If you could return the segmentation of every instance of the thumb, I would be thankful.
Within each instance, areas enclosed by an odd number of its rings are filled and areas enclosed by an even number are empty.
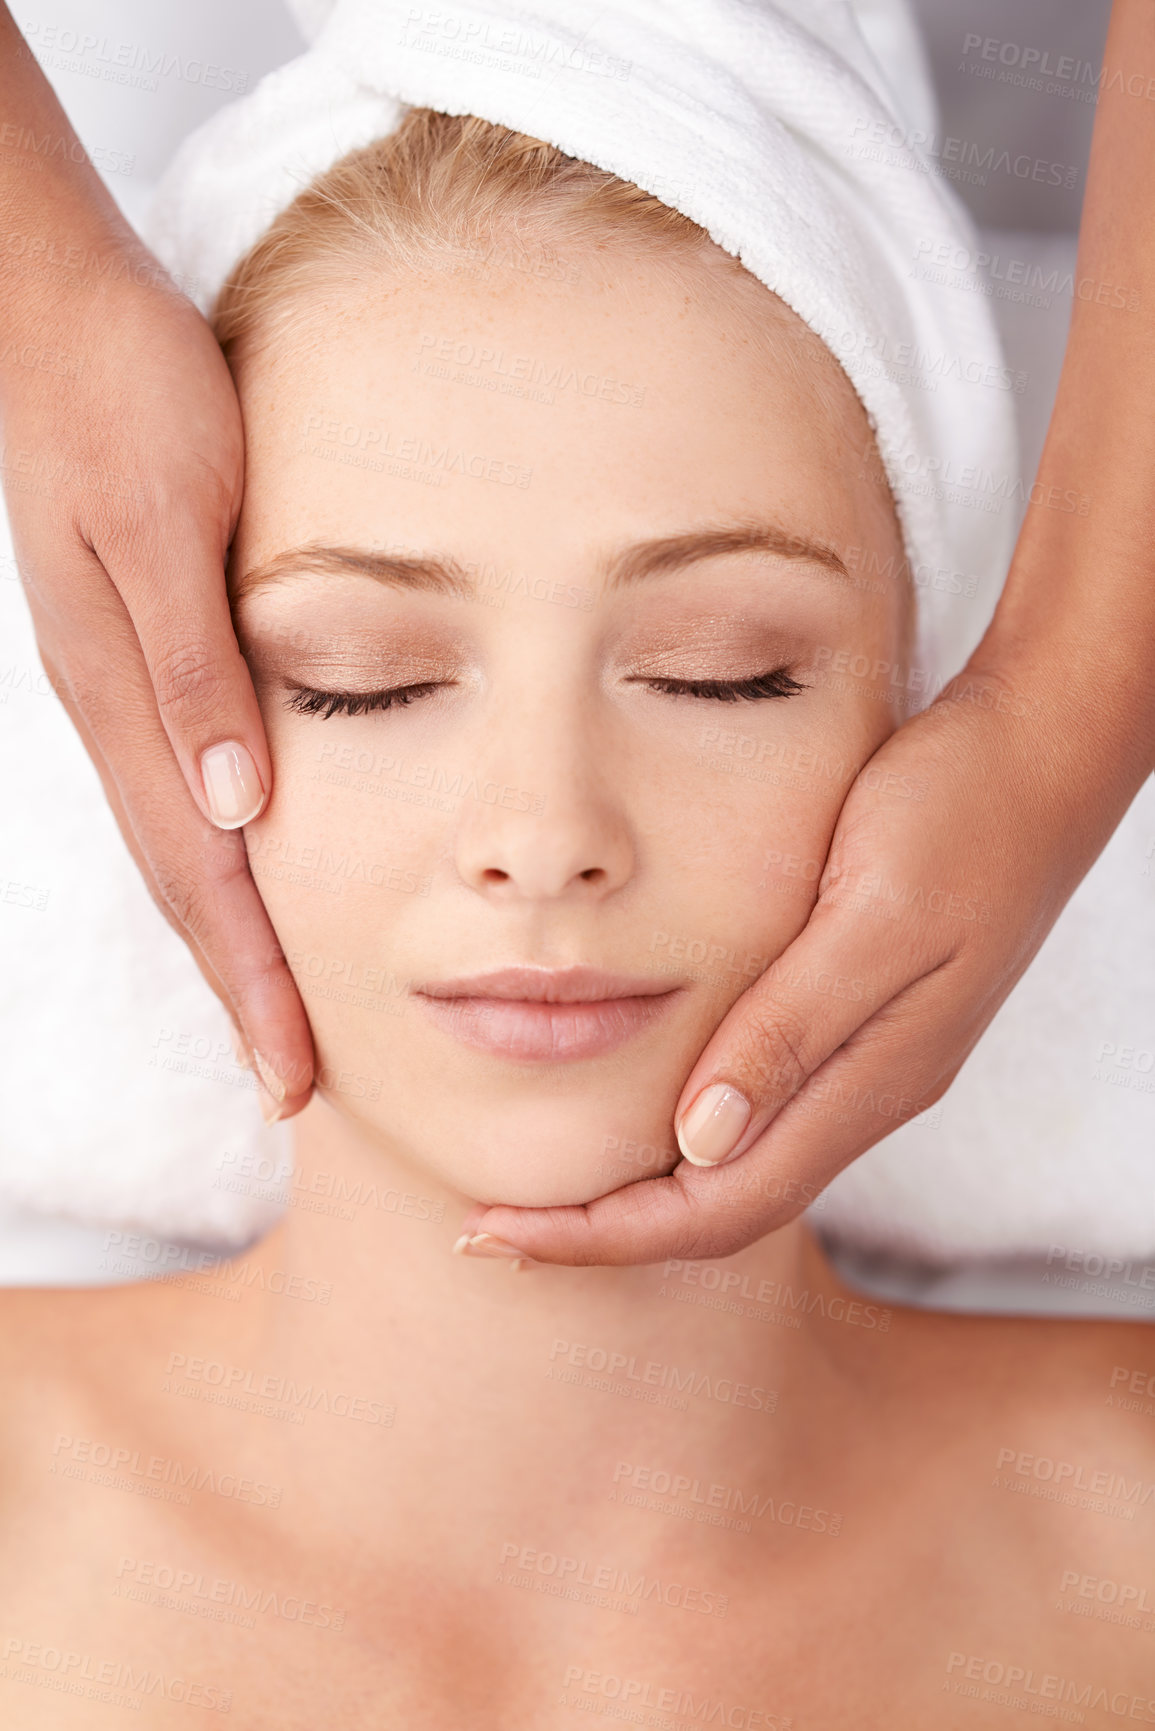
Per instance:
[[[833,903],[819,901],[801,933],[733,1005],[693,1068],[680,1097],[674,1119],[678,1144],[685,1159],[695,1166],[714,1166],[742,1155],[820,1065],[911,980],[936,965],[940,957],[912,962],[909,943],[895,943],[893,927]]]

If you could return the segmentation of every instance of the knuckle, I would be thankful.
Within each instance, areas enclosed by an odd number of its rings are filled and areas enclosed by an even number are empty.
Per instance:
[[[194,865],[189,859],[151,859],[150,864],[157,892],[171,917],[198,942],[204,941],[219,919],[222,893],[248,872],[247,859],[243,844],[235,833],[214,833],[208,837],[200,858]]]
[[[790,1015],[779,1008],[769,1006],[746,1030],[740,1051],[739,1062],[743,1075],[764,1103],[791,1098],[812,1072],[805,1031]]]
[[[731,1229],[727,1231],[708,1225],[703,1221],[685,1233],[678,1242],[674,1253],[678,1258],[693,1262],[711,1260],[725,1256],[741,1248],[741,1234]]]
[[[216,660],[204,645],[193,644],[179,647],[163,654],[154,661],[150,669],[158,706],[162,713],[191,712],[199,716],[207,714],[222,698],[224,686]]]
[[[702,1206],[690,1215],[671,1254],[688,1261],[714,1260],[734,1254],[748,1246],[765,1228],[749,1219],[747,1213],[731,1212],[720,1218]]]
[[[748,1191],[734,1194],[732,1177],[718,1185],[717,1175],[710,1175],[714,1181],[704,1186],[695,1172],[688,1183],[679,1183],[680,1218],[672,1238],[668,1229],[663,1234],[662,1257],[677,1257],[689,1261],[709,1260],[727,1256],[747,1247],[764,1230],[757,1222],[757,1207],[751,1208]],[[731,1206],[732,1200],[744,1204],[739,1208]]]
[[[152,861],[152,869],[156,892],[165,910],[179,927],[199,942],[206,925],[207,905],[203,885],[195,881],[185,872],[176,867]]]
[[[108,489],[97,494],[86,493],[78,503],[76,526],[117,588],[121,587],[120,578],[135,573],[143,574],[163,567],[164,548],[159,544],[157,526],[163,522],[163,502],[154,496],[155,483],[138,474],[131,477],[121,473],[109,479]]]

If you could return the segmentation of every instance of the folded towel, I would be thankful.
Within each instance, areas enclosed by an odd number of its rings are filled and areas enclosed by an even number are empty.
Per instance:
[[[264,1128],[249,1073],[234,1062],[228,1018],[200,974],[186,947],[157,910],[120,836],[95,769],[40,665],[4,516],[0,510],[0,776],[5,818],[0,854],[0,1208],[25,1209],[78,1222],[238,1247],[271,1225],[280,1213],[266,1187],[237,1180],[268,1173],[287,1140],[287,1127]]]

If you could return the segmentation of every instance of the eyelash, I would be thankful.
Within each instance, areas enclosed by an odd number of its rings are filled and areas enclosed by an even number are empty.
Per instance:
[[[316,715],[326,720],[336,714],[355,716],[373,711],[407,706],[415,697],[436,689],[434,681],[421,684],[368,693],[324,692],[302,687],[297,687],[288,703],[287,708],[304,715]]]
[[[794,680],[785,668],[777,668],[749,678],[733,681],[648,679],[644,683],[668,695],[684,695],[698,699],[731,702],[744,700],[751,701],[788,697],[808,688],[805,684]]]
[[[731,681],[651,678],[639,681],[665,695],[723,702],[752,701],[791,697],[810,687],[794,679],[784,667],[743,679]],[[438,681],[367,693],[324,692],[298,686],[288,703],[288,708],[298,713],[328,719],[337,713],[352,716],[406,706],[416,698],[436,689]]]

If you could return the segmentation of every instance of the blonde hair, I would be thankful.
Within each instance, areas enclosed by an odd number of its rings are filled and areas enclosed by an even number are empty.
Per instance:
[[[559,238],[577,251],[621,244],[635,254],[660,255],[673,272],[707,255],[728,274],[746,308],[745,330],[755,344],[767,343],[806,378],[821,413],[831,417],[850,408],[862,433],[860,460],[871,462],[890,496],[866,413],[841,365],[820,337],[701,226],[651,193],[537,138],[471,115],[453,116],[426,107],[412,107],[395,130],[342,158],[310,184],[273,222],[224,282],[209,319],[234,374],[249,351],[284,336],[320,290],[334,295],[377,270],[485,264],[485,248],[507,237],[520,249],[550,249]]]
[[[575,244],[625,239],[636,249],[687,254],[714,246],[704,229],[648,192],[538,139],[471,115],[455,116],[418,106],[407,111],[398,129],[343,158],[320,176],[283,211],[231,273],[219,293],[210,319],[230,363],[239,357],[258,333],[266,337],[282,327],[306,292],[345,281],[376,263],[412,269],[437,260],[479,259],[482,247],[505,234],[520,244],[549,242],[560,234]],[[733,259],[737,273],[749,274]]]

